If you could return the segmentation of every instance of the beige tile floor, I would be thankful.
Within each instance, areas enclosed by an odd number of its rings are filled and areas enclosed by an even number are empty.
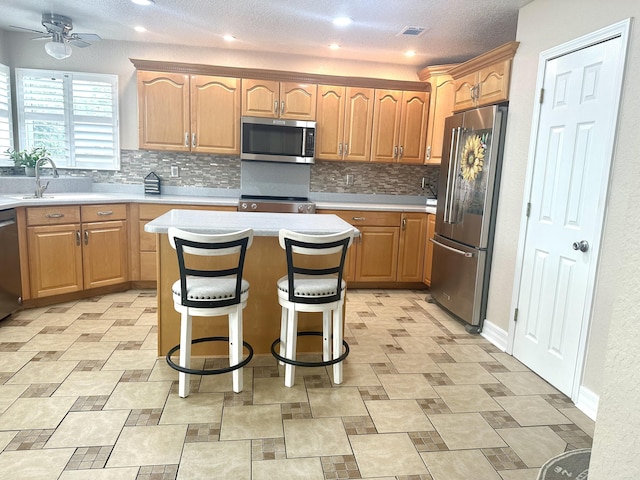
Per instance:
[[[15,479],[189,479],[329,479],[348,478],[446,480],[535,480],[540,466],[549,458],[564,451],[591,446],[594,425],[568,399],[507,354],[502,353],[481,337],[472,335],[418,291],[353,290],[348,293],[346,336],[352,351],[344,366],[344,383],[336,386],[325,368],[297,368],[295,387],[285,389],[281,370],[270,356],[256,356],[245,370],[245,391],[234,395],[229,375],[198,377],[192,383],[192,393],[186,400],[177,397],[177,373],[156,356],[155,291],[132,291],[53,306],[21,311],[0,323],[0,477]],[[220,359],[197,359],[195,365],[214,366],[224,362]]]

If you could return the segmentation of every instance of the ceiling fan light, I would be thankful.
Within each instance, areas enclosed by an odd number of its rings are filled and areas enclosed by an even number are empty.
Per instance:
[[[131,0],[132,3],[139,5],[147,6],[152,4],[155,3],[154,0]]]
[[[45,50],[47,54],[54,58],[59,60],[67,58],[71,55],[72,51],[71,46],[64,42],[50,41],[45,44]]]

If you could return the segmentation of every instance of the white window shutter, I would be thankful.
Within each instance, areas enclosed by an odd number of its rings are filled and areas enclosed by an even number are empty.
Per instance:
[[[11,99],[10,76],[10,70],[7,66],[0,64],[0,160],[6,160],[7,165],[9,162],[8,154],[5,153],[7,149],[13,148],[13,139],[12,116]]]

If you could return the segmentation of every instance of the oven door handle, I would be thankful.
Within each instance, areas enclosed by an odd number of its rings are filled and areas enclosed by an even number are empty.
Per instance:
[[[466,252],[446,245],[439,242],[433,238],[430,238],[432,239],[428,239],[433,243],[452,252],[463,256],[467,258],[471,258],[474,257],[474,254],[470,252]]]
[[[16,224],[16,221],[14,220],[8,220],[0,222],[0,228],[3,228],[11,226]]]

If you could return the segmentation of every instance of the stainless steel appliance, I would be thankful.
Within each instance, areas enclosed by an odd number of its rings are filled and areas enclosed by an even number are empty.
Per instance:
[[[316,212],[315,204],[306,198],[294,197],[251,196],[242,195],[239,202],[238,211],[257,212],[286,213],[293,213],[312,214]]]
[[[491,106],[459,113],[445,120],[445,137],[439,181],[436,217],[436,234],[432,241],[434,245],[431,287],[431,296],[436,302],[467,323],[467,331],[479,333],[486,313],[486,306],[497,204],[506,117],[507,109],[503,106]]]
[[[19,258],[18,236],[15,209],[0,211],[0,319],[4,318],[17,310],[22,302],[21,295],[21,280]]]
[[[314,163],[316,123],[311,121],[288,120],[242,116],[241,121],[241,160],[252,160],[297,163]]]

